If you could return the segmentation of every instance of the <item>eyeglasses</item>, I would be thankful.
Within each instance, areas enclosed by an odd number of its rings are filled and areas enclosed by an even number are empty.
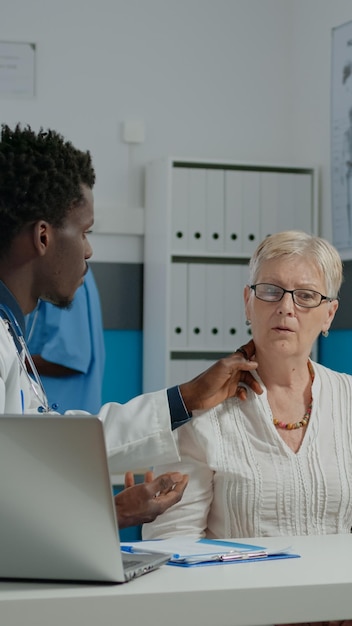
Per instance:
[[[256,297],[261,300],[267,302],[279,302],[283,297],[285,293],[290,293],[295,304],[301,307],[308,308],[316,308],[324,301],[332,302],[333,298],[327,297],[316,291],[307,289],[300,289],[288,290],[273,284],[265,283],[254,284],[249,286],[254,292]]]

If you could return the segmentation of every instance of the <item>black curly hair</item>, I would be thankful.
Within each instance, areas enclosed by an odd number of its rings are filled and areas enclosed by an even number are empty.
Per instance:
[[[0,257],[9,249],[14,238],[26,224],[43,219],[56,227],[60,227],[69,211],[83,199],[81,184],[87,185],[91,189],[96,181],[90,153],[80,151],[54,130],[34,132],[29,125],[23,128],[18,123],[13,131],[4,123],[1,127],[0,156]]]

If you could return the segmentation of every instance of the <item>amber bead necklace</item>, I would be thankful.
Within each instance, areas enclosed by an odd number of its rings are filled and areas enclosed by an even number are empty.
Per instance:
[[[283,429],[292,430],[307,426],[310,418],[312,409],[313,401],[312,396],[307,410],[303,417],[300,421],[293,423],[286,423],[279,420],[273,417],[273,424],[277,427]],[[310,362],[308,360],[308,367],[311,378],[312,384],[314,380],[314,373],[313,368]]]

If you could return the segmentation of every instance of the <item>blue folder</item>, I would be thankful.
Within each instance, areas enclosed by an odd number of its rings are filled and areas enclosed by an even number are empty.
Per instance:
[[[293,553],[290,548],[269,549],[265,547],[228,540],[208,539],[196,539],[179,536],[169,540],[162,540],[143,541],[135,543],[131,545],[121,544],[122,550],[134,553],[138,553],[151,551],[168,552],[171,556],[167,564],[182,567],[189,567],[211,565],[227,564],[274,560],[293,558],[299,558],[300,555]]]

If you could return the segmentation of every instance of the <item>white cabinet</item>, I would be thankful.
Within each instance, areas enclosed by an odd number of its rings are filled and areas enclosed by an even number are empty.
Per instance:
[[[146,198],[145,221],[143,387],[145,392],[163,388],[188,380],[205,369],[221,356],[232,352],[249,338],[250,332],[245,323],[243,300],[243,289],[248,280],[247,271],[249,258],[260,241],[269,234],[286,229],[298,229],[317,234],[317,169],[313,167],[297,167],[183,160],[169,157],[148,164],[146,172]]]

